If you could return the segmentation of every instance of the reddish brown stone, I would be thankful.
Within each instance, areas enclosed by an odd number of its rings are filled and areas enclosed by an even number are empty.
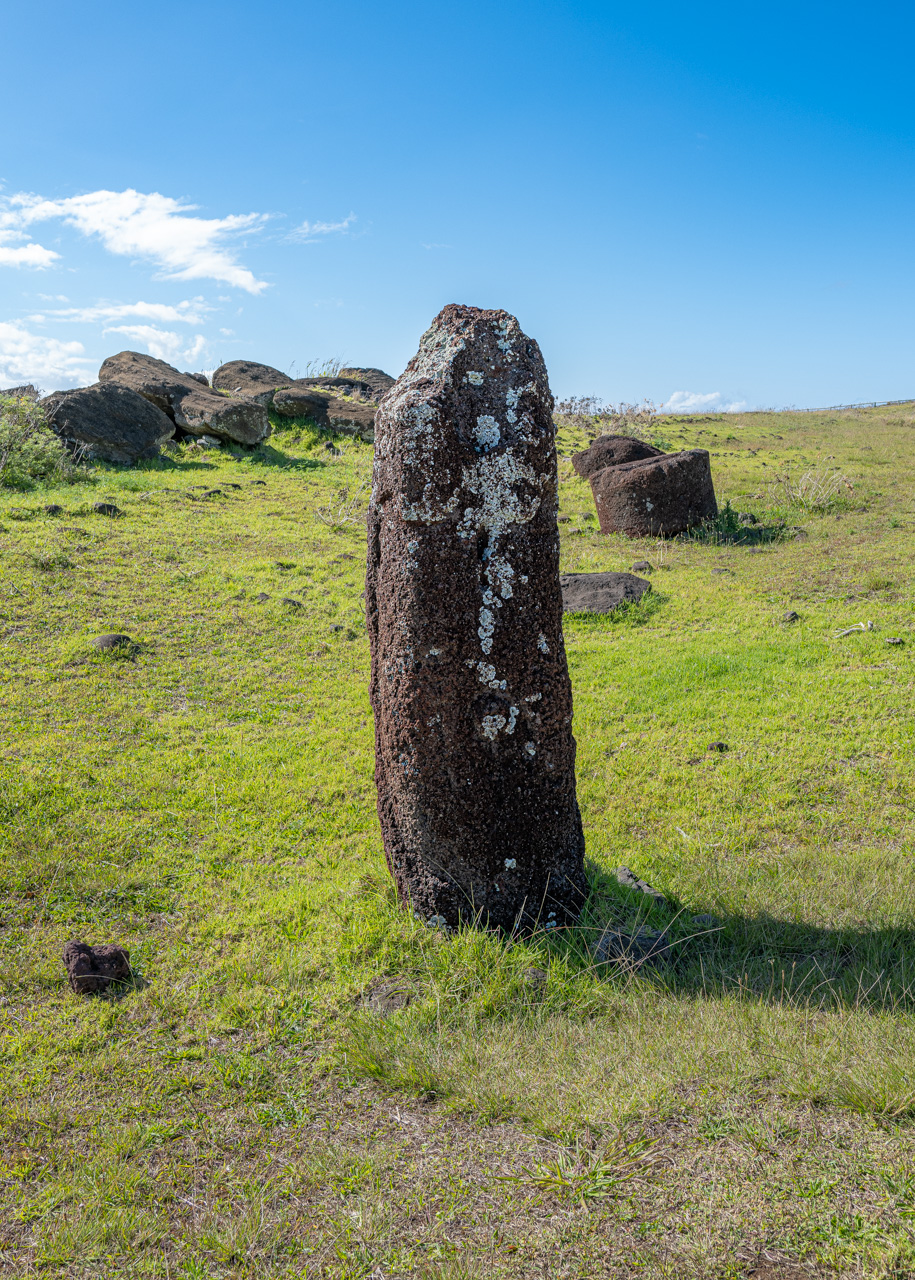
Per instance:
[[[67,943],[63,952],[63,957],[72,989],[81,994],[90,994],[104,991],[114,981],[127,981],[130,976],[129,952],[115,943],[92,946],[75,940]]]
[[[589,477],[602,534],[622,533],[631,537],[654,536],[674,536],[718,514],[711,474],[709,452],[696,449],[606,468]]]
[[[575,788],[575,744],[571,730],[572,700],[561,627],[556,461],[551,396],[540,349],[506,312],[448,306],[436,317],[408,368],[382,402],[377,413],[374,482],[370,511],[366,610],[372,654],[371,697],[375,715],[378,806],[385,852],[402,901],[425,920],[452,925],[473,918],[507,930],[574,922],[584,901],[583,835]]]
[[[573,466],[578,475],[586,479],[605,467],[625,464],[650,458],[663,456],[662,451],[649,444],[636,438],[619,435],[602,435],[593,442],[589,448],[573,455],[572,460]]]

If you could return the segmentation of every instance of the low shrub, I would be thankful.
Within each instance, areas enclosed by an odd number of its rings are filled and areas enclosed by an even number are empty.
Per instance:
[[[62,442],[48,426],[46,415],[41,406],[31,399],[24,398],[0,397],[0,488],[27,490],[39,483],[71,482],[79,478],[81,471],[78,460],[70,455]]]

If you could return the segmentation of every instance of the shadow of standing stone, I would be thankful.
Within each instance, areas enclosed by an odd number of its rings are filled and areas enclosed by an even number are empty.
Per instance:
[[[575,788],[575,743],[571,732],[572,699],[561,627],[562,603],[558,569],[557,476],[551,394],[540,349],[507,312],[449,305],[437,316],[406,371],[382,401],[377,415],[373,498],[369,511],[366,611],[372,655],[371,696],[375,716],[378,807],[386,855],[402,901],[426,921],[436,916],[451,926],[472,918],[506,930],[564,926],[575,921],[585,898],[584,841]]]

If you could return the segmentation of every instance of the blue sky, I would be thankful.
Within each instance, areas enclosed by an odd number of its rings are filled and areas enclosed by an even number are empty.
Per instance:
[[[555,393],[691,405],[810,406],[915,395],[912,296],[915,283],[912,60],[915,13],[909,5],[844,3],[513,3],[247,3],[162,0],[154,9],[99,0],[9,0],[4,11],[4,88],[0,137],[0,386],[31,380],[48,389],[94,381],[101,358],[123,348],[149,350],[188,370],[249,357],[294,373],[331,356],[400,373],[433,315],[448,301],[507,308],[543,346]]]

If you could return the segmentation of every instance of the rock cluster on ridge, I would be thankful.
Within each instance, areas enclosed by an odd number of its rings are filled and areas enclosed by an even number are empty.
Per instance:
[[[507,930],[568,924],[576,918],[586,895],[582,825],[576,798],[571,690],[562,635],[553,403],[539,347],[507,312],[448,305],[435,319],[406,371],[384,398],[377,415],[373,493],[369,512],[366,611],[372,658],[370,693],[375,715],[378,808],[386,856],[402,901],[428,922],[453,924],[476,917]]]

